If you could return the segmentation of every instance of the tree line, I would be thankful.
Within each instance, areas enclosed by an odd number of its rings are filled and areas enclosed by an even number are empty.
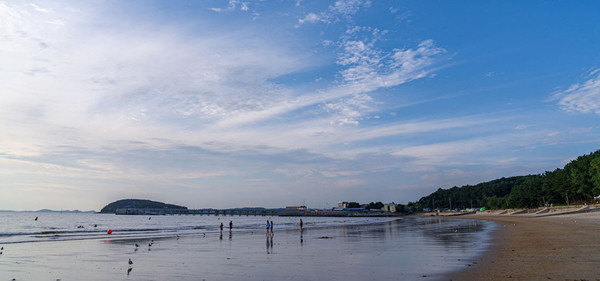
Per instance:
[[[418,211],[424,208],[441,209],[460,209],[484,207],[488,209],[523,208],[533,208],[554,205],[566,205],[576,203],[592,202],[595,196],[600,195],[600,150],[589,154],[581,156],[565,165],[564,168],[545,172],[541,174],[502,178],[474,185],[468,185],[446,189],[439,189],[415,202],[409,202],[407,208]]]

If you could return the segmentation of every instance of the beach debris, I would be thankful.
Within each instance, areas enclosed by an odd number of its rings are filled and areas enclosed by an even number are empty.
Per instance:
[[[317,237],[317,239],[333,239],[336,237],[326,236],[320,236],[322,237]]]
[[[108,233],[109,235],[113,233],[113,230],[112,229],[108,229],[107,231],[107,235]]]

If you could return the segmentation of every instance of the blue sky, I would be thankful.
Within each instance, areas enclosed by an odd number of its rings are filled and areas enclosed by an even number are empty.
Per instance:
[[[596,1],[227,1],[0,1],[0,131],[0,209],[99,209],[108,202],[124,198],[143,198],[184,205],[192,208],[256,206],[277,207],[306,203],[310,207],[324,208],[340,201],[407,203],[438,189],[482,182],[500,177],[538,173],[559,168],[576,157],[600,149],[600,19],[597,15],[600,4]]]

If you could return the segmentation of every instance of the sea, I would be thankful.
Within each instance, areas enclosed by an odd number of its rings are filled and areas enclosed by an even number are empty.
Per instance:
[[[19,280],[118,280],[363,280],[401,277],[407,280],[439,280],[446,274],[472,265],[491,243],[491,233],[497,225],[488,221],[451,219],[436,217],[295,217],[189,215],[150,216],[80,213],[0,212],[0,277]],[[275,236],[268,236],[265,231],[267,221],[273,221]],[[121,260],[136,259],[133,268]],[[197,266],[189,266],[190,260],[203,261]],[[244,260],[233,264],[237,257]],[[300,230],[300,219],[304,227]],[[229,230],[230,221],[234,227]]]

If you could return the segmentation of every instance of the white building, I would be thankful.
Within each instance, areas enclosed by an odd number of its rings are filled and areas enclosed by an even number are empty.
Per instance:
[[[385,212],[396,212],[396,204],[384,204],[383,208],[380,209],[384,211]]]

